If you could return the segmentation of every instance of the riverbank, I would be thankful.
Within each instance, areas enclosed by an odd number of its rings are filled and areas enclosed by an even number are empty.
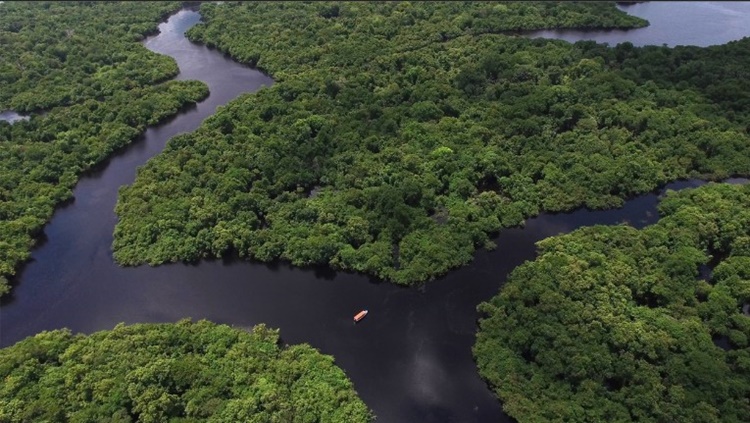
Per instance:
[[[45,228],[46,242],[34,251],[10,298],[1,307],[0,344],[6,345],[44,330],[68,327],[74,332],[90,333],[114,327],[119,322],[175,322],[185,317],[202,318],[247,329],[261,322],[281,330],[285,344],[307,343],[336,358],[336,363],[345,370],[363,400],[383,422],[435,421],[480,422],[509,422],[500,405],[479,376],[470,350],[476,336],[476,305],[495,295],[509,272],[522,263],[536,258],[536,241],[584,226],[627,222],[638,228],[658,220],[655,206],[662,191],[631,198],[622,208],[604,211],[577,210],[553,215],[544,214],[526,221],[525,227],[503,230],[495,240],[497,250],[475,252],[472,264],[418,288],[403,288],[350,273],[292,267],[287,264],[229,260],[205,260],[193,265],[178,263],[156,267],[121,268],[112,262],[111,247],[118,187],[133,183],[137,168],[162,151],[170,138],[194,131],[201,122],[240,93],[251,92],[273,82],[267,77],[183,38],[183,31],[201,18],[193,12],[179,12],[160,28],[160,34],[146,41],[148,47],[175,58],[180,68],[178,79],[200,79],[208,84],[211,94],[207,99],[170,121],[148,129],[141,140],[125,148],[104,167],[81,179],[74,191],[76,201],[58,210]],[[371,312],[361,324],[352,325],[351,316],[365,307]],[[666,185],[672,189],[701,185],[702,181],[683,181]],[[253,96],[245,96],[239,103],[252,108]]]

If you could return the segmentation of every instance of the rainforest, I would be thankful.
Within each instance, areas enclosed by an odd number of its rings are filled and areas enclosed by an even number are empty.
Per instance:
[[[517,31],[544,27],[591,26],[589,13],[603,16],[599,27],[635,27],[645,23],[618,12],[612,4],[391,3],[298,4],[272,3],[204,4],[201,10],[205,22],[187,32],[192,40],[219,48],[238,60],[268,71],[278,83],[226,106],[195,132],[173,139],[164,152],[139,171],[135,184],[123,190],[116,209],[119,218],[113,246],[116,261],[123,264],[159,263],[235,255],[266,261],[285,259],[296,265],[320,265],[365,273],[403,285],[424,282],[471,261],[476,248],[493,248],[492,235],[539,213],[570,210],[577,207],[606,208],[621,206],[626,197],[650,191],[671,180],[697,176],[713,179],[746,174],[750,168],[747,70],[750,39],[709,49],[652,47],[636,48],[626,42],[612,49],[592,42],[570,43],[512,35]]]
[[[33,112],[31,120],[12,123],[0,121],[0,261],[0,296],[10,290],[8,279],[28,257],[39,233],[58,205],[71,198],[71,191],[81,174],[104,160],[115,151],[134,140],[147,126],[159,122],[208,95],[207,86],[197,81],[168,81],[180,71],[173,59],[148,52],[139,42],[145,35],[155,31],[157,22],[179,7],[179,3],[120,4],[83,2],[22,3],[10,2],[1,6],[0,21],[0,82],[0,110],[12,109],[17,112]]]
[[[483,314],[474,352],[480,372],[503,402],[505,410],[520,421],[671,421],[736,422],[748,420],[750,386],[750,248],[750,185],[710,184],[700,188],[669,193],[659,204],[660,221],[639,231],[627,225],[589,227],[538,242],[538,258],[515,269],[499,294],[478,307]]]
[[[260,325],[246,331],[204,321],[194,323],[185,320],[174,324],[119,325],[112,330],[99,332],[86,336],[62,330],[41,333],[0,351],[0,377],[4,382],[0,392],[0,419],[4,421],[97,422],[246,422],[251,423],[282,422],[370,422],[372,414],[353,391],[351,383],[340,369],[334,366],[332,357],[323,355],[307,344],[279,347],[279,332]]]
[[[619,44],[534,38],[533,31],[549,29],[615,33],[646,30],[652,23],[626,11],[642,10],[649,2],[337,2],[76,2],[0,2],[0,367],[0,422],[246,422],[653,421],[741,422],[750,414],[750,211],[750,153],[750,38],[734,37],[709,47]],[[710,3],[725,28],[750,28],[750,12]],[[708,17],[697,1],[665,12],[678,28],[682,10]],[[712,20],[694,30],[712,32]],[[368,318],[352,321],[364,309]]]

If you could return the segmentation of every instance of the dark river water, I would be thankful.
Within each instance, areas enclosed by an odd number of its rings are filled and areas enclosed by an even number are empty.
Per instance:
[[[211,95],[207,100],[167,122],[147,130],[144,137],[80,180],[74,192],[75,201],[59,209],[44,230],[45,236],[14,283],[11,297],[0,306],[0,345],[6,346],[40,331],[66,327],[85,333],[111,328],[120,322],[173,322],[188,316],[246,328],[262,322],[281,331],[282,339],[289,344],[306,342],[332,356],[352,379],[359,394],[382,422],[496,422],[511,421],[478,375],[471,353],[476,331],[476,305],[497,293],[511,269],[535,256],[535,241],[585,225],[625,223],[640,227],[656,221],[655,207],[659,192],[629,200],[622,209],[596,212],[581,210],[569,214],[545,215],[528,221],[525,228],[504,230],[496,241],[499,247],[493,252],[478,252],[474,263],[420,288],[405,288],[374,282],[365,276],[242,261],[206,261],[196,265],[174,264],[155,267],[120,268],[113,263],[110,247],[116,218],[113,211],[119,186],[133,182],[136,168],[161,151],[168,139],[177,134],[194,130],[219,106],[244,93],[251,92],[273,83],[269,77],[229,60],[217,52],[187,42],[182,33],[200,19],[198,14],[184,9],[160,26],[161,33],[144,42],[148,49],[175,57],[182,72],[177,79],[199,79],[210,85]],[[707,37],[715,36],[714,26],[700,25],[724,18],[727,5],[705,9],[715,14],[704,14],[703,5],[689,6],[693,13],[683,22],[676,19],[687,14],[685,7],[656,3],[653,7],[669,18],[664,34],[676,26],[691,25],[691,30]],[[352,323],[352,315],[366,307],[371,313],[358,326]],[[684,181],[669,185],[674,189],[700,185],[700,181]],[[632,40],[642,31],[656,31],[656,22],[653,27],[626,34]],[[640,5],[626,9],[642,11],[652,6]],[[681,44],[680,38],[667,44]]]

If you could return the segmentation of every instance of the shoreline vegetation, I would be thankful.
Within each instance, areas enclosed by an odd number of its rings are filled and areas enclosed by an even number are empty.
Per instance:
[[[516,268],[498,295],[477,307],[482,316],[473,351],[480,373],[503,404],[505,412],[520,421],[676,421],[733,422],[746,421],[750,411],[750,343],[750,218],[750,184],[740,185],[710,183],[698,188],[670,192],[659,202],[660,221],[639,230],[626,225],[587,227],[538,242],[538,257]]]
[[[135,324],[87,335],[73,335],[66,329],[41,333],[0,350],[0,378],[5,382],[0,390],[0,420],[17,421],[249,421],[295,421],[370,422],[375,416],[359,398],[343,371],[334,365],[333,357],[321,354],[307,344],[281,347],[278,332],[260,325],[247,332],[208,322],[172,324]],[[173,58],[152,53],[140,44],[144,37],[158,32],[157,24],[182,7],[179,3],[85,3],[73,4],[38,3],[6,9],[0,19],[0,38],[11,46],[0,55],[0,79],[12,83],[0,95],[1,108],[33,113],[29,122],[0,123],[0,142],[4,143],[1,211],[4,240],[0,268],[7,277],[25,260],[39,231],[58,205],[70,198],[76,179],[139,136],[148,125],[155,125],[208,96],[207,86],[199,81],[170,81],[179,71]],[[0,278],[0,295],[8,292],[7,278]],[[18,230],[16,243],[9,248],[11,230]]]
[[[612,3],[263,3],[202,3],[203,22],[189,31],[188,37],[274,75],[276,84],[223,106],[194,132],[172,138],[164,151],[139,170],[134,184],[119,191],[113,256],[122,265],[196,260],[229,255],[356,271],[405,285],[431,280],[470,261],[476,248],[492,248],[492,235],[542,212],[618,207],[628,198],[681,178],[750,176],[750,38],[711,48],[608,46],[516,37],[507,32],[555,28],[635,28],[648,23],[617,10]],[[510,415],[520,420],[663,421],[743,421],[750,412],[750,185],[712,184],[668,194],[659,204],[660,221],[640,230],[625,225],[588,227],[538,242],[539,257],[515,269],[499,295],[477,307],[483,315],[473,352],[480,372]],[[179,71],[173,59],[150,52],[139,42],[181,3],[5,3],[0,18],[0,110],[49,111],[12,125],[0,121],[0,295],[9,292],[8,278],[28,256],[37,236],[58,205],[70,198],[78,177],[139,136],[143,130],[209,95],[206,85],[197,81],[170,81]],[[246,332],[205,321],[134,325],[80,336],[65,330],[43,332],[0,350],[0,421],[299,421],[366,422],[375,419],[335,360],[307,345],[281,346],[278,331],[259,325]]]
[[[356,394],[350,381],[329,355],[324,355],[306,344],[281,347],[278,332],[259,325],[247,331],[203,321],[195,322],[184,320],[177,323],[118,325],[113,330],[96,332],[90,335],[72,335],[67,329],[43,332],[0,350],[0,420],[18,422],[26,421],[171,422],[300,422],[363,423],[373,421],[372,413]]]
[[[105,3],[11,2],[3,5],[0,17],[0,78],[3,88],[0,92],[0,109],[33,114],[31,118],[13,123],[0,122],[0,226],[0,296],[10,292],[9,280],[29,257],[41,231],[59,205],[72,198],[72,189],[83,174],[141,135],[147,126],[154,125],[207,97],[208,87],[199,81],[170,81],[180,71],[172,58],[151,52],[139,43],[147,36],[158,32],[158,24],[182,6],[177,2],[165,3]]]
[[[491,236],[538,213],[619,207],[625,199],[682,178],[722,179],[731,175],[746,176],[750,165],[748,79],[742,77],[750,66],[749,39],[709,48],[634,47],[629,42],[613,47],[586,42],[533,39],[497,34],[522,29],[643,26],[646,22],[617,10],[613,3],[331,3],[202,4],[203,22],[188,30],[188,37],[271,74],[277,82],[271,87],[228,103],[193,133],[176,137],[140,170],[133,185],[120,190],[113,247],[115,260],[122,265],[153,264],[235,255],[263,261],[286,260],[297,266],[326,265],[334,269],[360,272],[400,284],[419,284],[470,262],[476,248],[493,248]]]

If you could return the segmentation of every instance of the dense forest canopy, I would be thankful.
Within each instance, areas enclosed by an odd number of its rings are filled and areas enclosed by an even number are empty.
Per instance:
[[[205,84],[195,81],[165,81],[177,75],[179,70],[174,59],[148,51],[139,41],[147,34],[155,31],[160,20],[180,7],[180,3],[62,2],[7,2],[0,5],[0,110],[11,109],[20,112],[37,112],[43,109],[46,113],[34,114],[30,120],[13,123],[0,122],[0,296],[8,291],[7,277],[14,274],[19,264],[28,258],[36,235],[51,216],[56,205],[69,198],[79,175],[137,137],[146,127],[174,114],[186,105],[197,102],[209,94]]]
[[[232,254],[266,261],[281,258],[298,265],[322,264],[363,272],[404,284],[424,281],[470,261],[476,247],[492,247],[491,234],[541,212],[619,206],[625,197],[654,189],[665,182],[691,176],[718,178],[750,171],[750,140],[748,136],[748,83],[743,69],[750,69],[750,39],[711,48],[635,48],[627,43],[611,48],[591,42],[572,44],[557,40],[529,39],[502,32],[551,27],[634,27],[645,23],[616,10],[613,3],[525,3],[436,2],[298,3],[269,2],[202,4],[204,22],[188,31],[190,39],[217,47],[238,60],[265,69],[278,80],[274,86],[231,102],[194,133],[173,138],[165,151],[140,170],[134,185],[123,190],[116,209],[120,219],[115,231],[115,258],[122,264],[158,263]]]
[[[658,208],[662,217],[658,223],[640,230],[624,225],[589,227],[538,242],[539,257],[515,269],[499,294],[477,308],[484,313],[474,350],[480,372],[503,402],[505,410],[520,421],[565,421],[732,422],[747,421],[750,411],[750,185],[709,184],[700,188],[669,193]]]
[[[354,423],[372,421],[372,414],[358,397],[343,371],[334,365],[333,357],[321,354],[307,344],[280,347],[278,332],[259,325],[248,332],[204,321],[196,322],[182,321],[176,324],[153,324],[119,325],[110,331],[98,332],[88,336],[72,334],[66,330],[43,332],[0,351],[0,422],[172,422],[243,422],[254,423],[309,422]]]

